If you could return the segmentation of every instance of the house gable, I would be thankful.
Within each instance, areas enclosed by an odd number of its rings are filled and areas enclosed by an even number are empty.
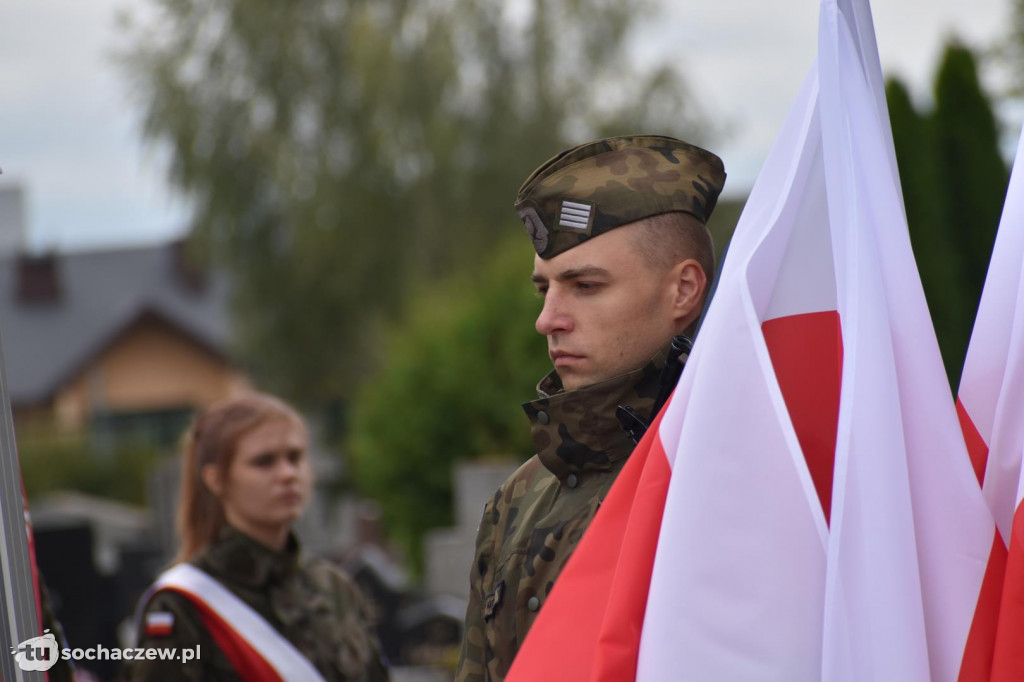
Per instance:
[[[246,388],[248,384],[244,374],[232,365],[224,355],[206,344],[172,321],[153,311],[144,311],[89,358],[55,389],[52,406],[59,425],[70,428],[83,425],[90,414],[199,408]]]

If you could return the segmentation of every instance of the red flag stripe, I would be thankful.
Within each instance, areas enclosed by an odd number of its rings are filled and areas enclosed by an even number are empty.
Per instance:
[[[993,536],[993,543],[963,655],[958,682],[987,682],[991,679],[1000,608],[1008,560],[1007,545],[996,527]],[[979,485],[983,484],[989,449],[962,402],[957,397],[956,404],[957,414],[975,475]]]
[[[593,682],[620,682],[633,679],[636,672],[640,641],[649,592],[652,571],[667,494],[671,471],[659,433],[660,420],[651,427],[655,435],[630,511],[630,525],[634,529],[627,530],[621,548],[615,576],[598,645]],[[620,627],[624,623],[628,624],[627,628]]]
[[[557,680],[561,682],[590,682],[596,680],[627,682],[635,678],[636,662],[651,573],[670,475],[670,470],[658,433],[661,422],[660,414],[626,463],[570,560],[560,575],[538,618],[529,632],[506,678],[506,682],[536,682],[542,680]]]
[[[956,403],[957,413],[970,457],[979,485],[983,484],[989,449],[983,438],[958,397]]]
[[[843,349],[840,320],[837,310],[786,316],[766,321],[761,326],[776,376],[827,522],[830,516],[836,440],[837,434]]]
[[[991,674],[995,643],[997,624],[1007,562],[1007,551],[1005,543],[997,529],[994,534],[992,549],[982,584],[974,617],[970,629],[957,682],[988,682]]]
[[[992,669],[991,682],[1018,682],[1024,678],[1024,606],[1024,505],[1019,505],[1015,513],[1003,582],[1002,598],[998,613],[998,628],[995,641],[995,651]]]

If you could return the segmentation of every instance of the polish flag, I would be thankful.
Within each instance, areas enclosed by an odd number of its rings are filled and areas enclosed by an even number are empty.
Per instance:
[[[169,612],[153,612],[145,615],[145,636],[150,637],[167,636],[173,633],[175,619],[173,613]]]
[[[540,613],[508,675],[509,682],[598,682],[694,680],[954,682],[958,678],[995,530],[970,466],[909,243],[868,1],[822,0],[817,59],[766,161],[735,232],[713,303],[672,400],[630,458]]]
[[[1024,138],[1022,134],[998,232],[961,379],[957,407],[975,471],[998,528],[978,609],[979,630],[987,628],[998,616],[998,628],[993,647],[978,653],[986,664],[985,652],[991,659],[991,681],[998,682],[1024,679],[1024,514],[1021,510],[1021,462],[1024,451],[1024,171],[1021,167]],[[978,638],[991,644],[991,632]],[[1009,547],[1003,542],[1009,537]]]

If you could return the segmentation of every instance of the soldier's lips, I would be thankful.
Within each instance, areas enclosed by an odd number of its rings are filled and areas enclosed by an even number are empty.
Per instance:
[[[573,364],[583,360],[585,356],[574,355],[562,352],[557,352],[550,355],[552,362],[555,367],[559,367]]]
[[[284,504],[291,505],[299,504],[303,499],[303,495],[299,492],[286,492],[277,496],[278,501]]]

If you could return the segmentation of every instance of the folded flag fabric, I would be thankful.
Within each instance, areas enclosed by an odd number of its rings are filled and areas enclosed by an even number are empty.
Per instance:
[[[641,441],[556,585],[509,672],[509,682],[563,681],[768,680],[787,681],[958,680],[996,530],[967,456],[907,234],[870,13],[866,0],[822,1],[817,59],[763,167],[734,234],[716,294],[679,385],[656,427]]]
[[[972,634],[979,644],[973,652],[972,679],[999,682],[1024,679],[1024,522],[1021,510],[1021,462],[1024,451],[1024,170],[1021,166],[1024,138],[1022,134],[986,279],[960,383],[957,407],[975,471],[998,528]],[[998,628],[993,634],[992,625],[998,616]],[[991,677],[986,676],[991,666]]]

